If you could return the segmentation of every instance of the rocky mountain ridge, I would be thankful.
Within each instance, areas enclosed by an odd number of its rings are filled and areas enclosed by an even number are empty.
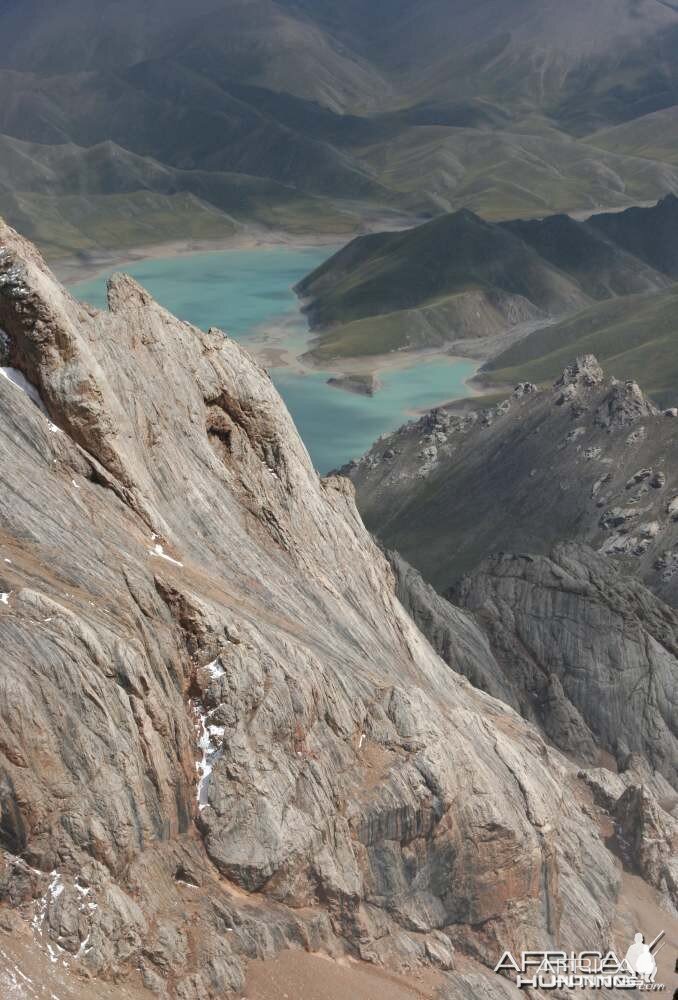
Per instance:
[[[467,677],[475,686],[504,701],[539,728],[550,742],[587,768],[603,763],[621,773],[640,761],[660,776],[665,788],[678,789],[678,619],[675,613],[636,581],[626,579],[608,561],[584,546],[571,543],[558,546],[547,556],[501,554],[488,559],[462,580],[447,600],[439,595],[394,552],[388,554],[396,575],[398,596],[441,657],[457,672]],[[675,808],[676,792],[663,792],[659,797]]]
[[[606,812],[612,845],[629,870],[640,874],[662,893],[665,907],[672,913],[678,908],[678,729],[678,659],[675,652],[678,623],[675,613],[637,582],[626,579],[608,561],[584,546],[571,543],[557,547],[548,558],[505,554],[490,559],[465,578],[451,596],[455,603],[441,597],[395,552],[387,553],[396,576],[397,595],[439,654],[454,671],[468,678],[475,686],[504,701],[540,728],[545,738],[582,767],[578,773],[592,793],[595,803]]]
[[[446,590],[489,555],[501,551],[547,554],[556,543],[566,538],[587,543],[620,564],[671,604],[676,605],[675,548],[678,541],[676,457],[676,408],[660,411],[633,381],[621,382],[605,374],[593,356],[586,356],[569,365],[555,385],[539,390],[534,384],[520,383],[506,400],[487,408],[478,407],[462,412],[439,407],[378,441],[363,458],[342,470],[356,485],[359,507],[368,527],[388,546],[395,548],[441,591]]]
[[[53,963],[60,982],[102,981],[102,996],[145,990],[178,1000],[242,994],[247,963],[290,947],[407,970],[430,964],[439,970],[441,997],[510,996],[510,986],[489,973],[504,947],[557,942],[567,948],[612,941],[623,869],[590,819],[590,792],[577,767],[508,706],[469,685],[437,656],[397,600],[393,573],[357,516],[351,485],[343,478],[319,479],[267,374],[222,331],[201,332],[171,316],[129,277],[111,280],[108,313],[82,306],[60,287],[34,248],[5,225],[0,231],[0,324],[4,356],[0,390],[0,507],[0,634],[5,655],[0,666],[0,925],[5,956],[15,943]]]
[[[438,594],[398,552],[389,552],[401,601],[443,659],[455,670],[538,726],[545,738],[582,767],[581,775],[613,818],[617,849],[634,871],[641,872],[665,893],[669,906],[676,906],[678,788],[678,623],[675,590],[671,568],[676,530],[674,518],[676,410],[659,411],[634,383],[607,378],[594,357],[578,358],[549,390],[521,383],[509,399],[493,407],[462,413],[439,409],[381,439],[365,457],[342,470],[356,482],[358,505],[375,534],[388,546],[398,546],[446,595]],[[626,823],[654,830],[655,851],[642,848]],[[647,803],[639,787],[653,787]],[[652,462],[637,469],[642,454]]]

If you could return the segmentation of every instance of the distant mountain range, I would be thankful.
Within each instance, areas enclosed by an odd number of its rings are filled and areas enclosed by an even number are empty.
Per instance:
[[[593,352],[605,360],[614,358],[616,371],[624,377],[641,376],[653,395],[678,392],[678,362],[674,361],[676,333],[673,320],[678,278],[678,199],[670,194],[655,206],[597,215],[582,223],[565,215],[492,223],[465,209],[403,232],[374,234],[355,239],[303,280],[297,287],[316,338],[309,355],[320,363],[339,365],[343,359],[406,350],[442,347],[477,358],[492,358],[481,371],[481,379],[490,385],[511,385],[522,378],[540,382],[554,378],[575,352]]]
[[[676,145],[678,89],[678,5],[652,0],[576,0],[566,5],[550,0],[487,0],[470,6],[465,0],[397,0],[369,4],[356,0],[338,6],[306,0],[198,0],[189,7],[174,0],[103,2],[10,0],[1,11],[0,212],[40,242],[52,256],[180,238],[214,238],[250,225],[296,232],[354,233],[379,218],[396,222],[405,215],[433,215],[465,207],[492,219],[621,206],[651,200],[678,188]]]

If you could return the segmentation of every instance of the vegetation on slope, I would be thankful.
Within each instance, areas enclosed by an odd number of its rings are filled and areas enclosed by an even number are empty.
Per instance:
[[[563,215],[531,220],[492,224],[465,210],[404,232],[373,235],[356,239],[296,286],[316,336],[311,355],[319,361],[398,350],[437,346],[462,340],[499,335],[520,324],[535,323],[578,312],[600,301],[661,290],[674,281],[678,259],[678,239],[673,219],[678,213],[678,199],[668,197],[655,208],[595,217],[584,224]]]
[[[678,285],[657,293],[632,296],[599,303],[574,316],[554,325],[540,329],[496,357],[483,368],[481,378],[488,385],[512,385],[525,380],[540,383],[553,381],[572,357],[593,352],[605,365],[606,369],[620,379],[634,379],[642,383],[649,395],[662,405],[674,405],[678,388]]]

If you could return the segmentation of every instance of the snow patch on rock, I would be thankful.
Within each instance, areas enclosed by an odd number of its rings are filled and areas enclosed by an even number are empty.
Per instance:
[[[32,383],[28,381],[22,372],[15,368],[11,367],[0,367],[0,375],[29,397],[34,404],[47,416],[47,410],[38,390]]]
[[[197,800],[200,811],[208,805],[208,797],[209,779],[215,764],[222,754],[220,741],[224,734],[226,727],[210,724],[208,720],[211,713],[206,713],[201,703],[196,703],[195,707],[198,715],[198,722],[199,734],[198,746],[202,753],[202,759],[195,764],[199,777],[197,792]]]
[[[164,552],[163,546],[158,543],[154,545],[153,549],[148,550],[150,554],[159,558],[161,558],[177,566],[182,567],[183,563],[171,557]]]

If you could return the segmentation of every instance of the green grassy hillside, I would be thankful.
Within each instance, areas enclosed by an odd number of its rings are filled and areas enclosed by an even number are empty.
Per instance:
[[[678,400],[678,285],[673,285],[663,291],[653,294],[630,296],[597,304],[571,318],[537,331],[496,357],[483,368],[481,375],[483,382],[489,385],[512,385],[524,380],[540,383],[551,381],[559,375],[570,359],[581,354],[592,353],[604,364],[606,369],[620,379],[632,378],[642,384],[647,392],[663,406]]]
[[[634,210],[620,215],[599,216],[584,224],[561,214],[540,220],[491,223],[466,210],[448,215],[407,231],[358,237],[296,286],[316,337],[311,354],[319,360],[436,346],[460,340],[499,335],[517,325],[578,312],[598,301],[660,290],[672,284],[671,247],[678,249],[678,228],[671,224],[678,209],[678,199],[668,198],[655,208]],[[609,222],[610,233],[619,232],[619,245],[606,231]]]
[[[319,363],[326,363],[349,357],[366,357],[406,350],[416,350],[445,347],[451,340],[476,337],[481,333],[486,336],[501,333],[506,329],[507,317],[499,302],[493,303],[491,297],[478,290],[470,290],[436,299],[417,308],[379,315],[336,326],[314,336],[308,358]],[[535,320],[540,314],[538,310],[525,303],[521,320]]]
[[[654,267],[674,277],[678,277],[678,240],[676,236],[678,229],[678,197],[667,197],[656,206],[645,208],[632,208],[620,213],[593,216],[589,221],[589,226],[630,253],[646,261]]]
[[[320,328],[430,303],[435,299],[479,289],[489,292],[494,289],[528,299],[541,309],[554,305],[564,309],[568,303],[583,302],[584,296],[566,274],[556,272],[535,252],[506,228],[489,223],[466,210],[441,217],[431,222],[407,231],[359,238],[299,284],[298,293],[311,299],[306,309],[313,326]]]
[[[306,193],[268,179],[218,171],[176,170],[148,157],[137,156],[108,141],[86,149],[72,144],[53,146],[23,142],[0,135],[0,213],[54,257],[180,240],[224,239],[252,225],[265,229],[284,230],[292,234],[319,233],[352,235],[361,222],[353,206]]]
[[[604,129],[589,136],[587,141],[589,146],[614,153],[619,153],[668,164],[678,164],[678,106],[672,106],[608,129]]]

